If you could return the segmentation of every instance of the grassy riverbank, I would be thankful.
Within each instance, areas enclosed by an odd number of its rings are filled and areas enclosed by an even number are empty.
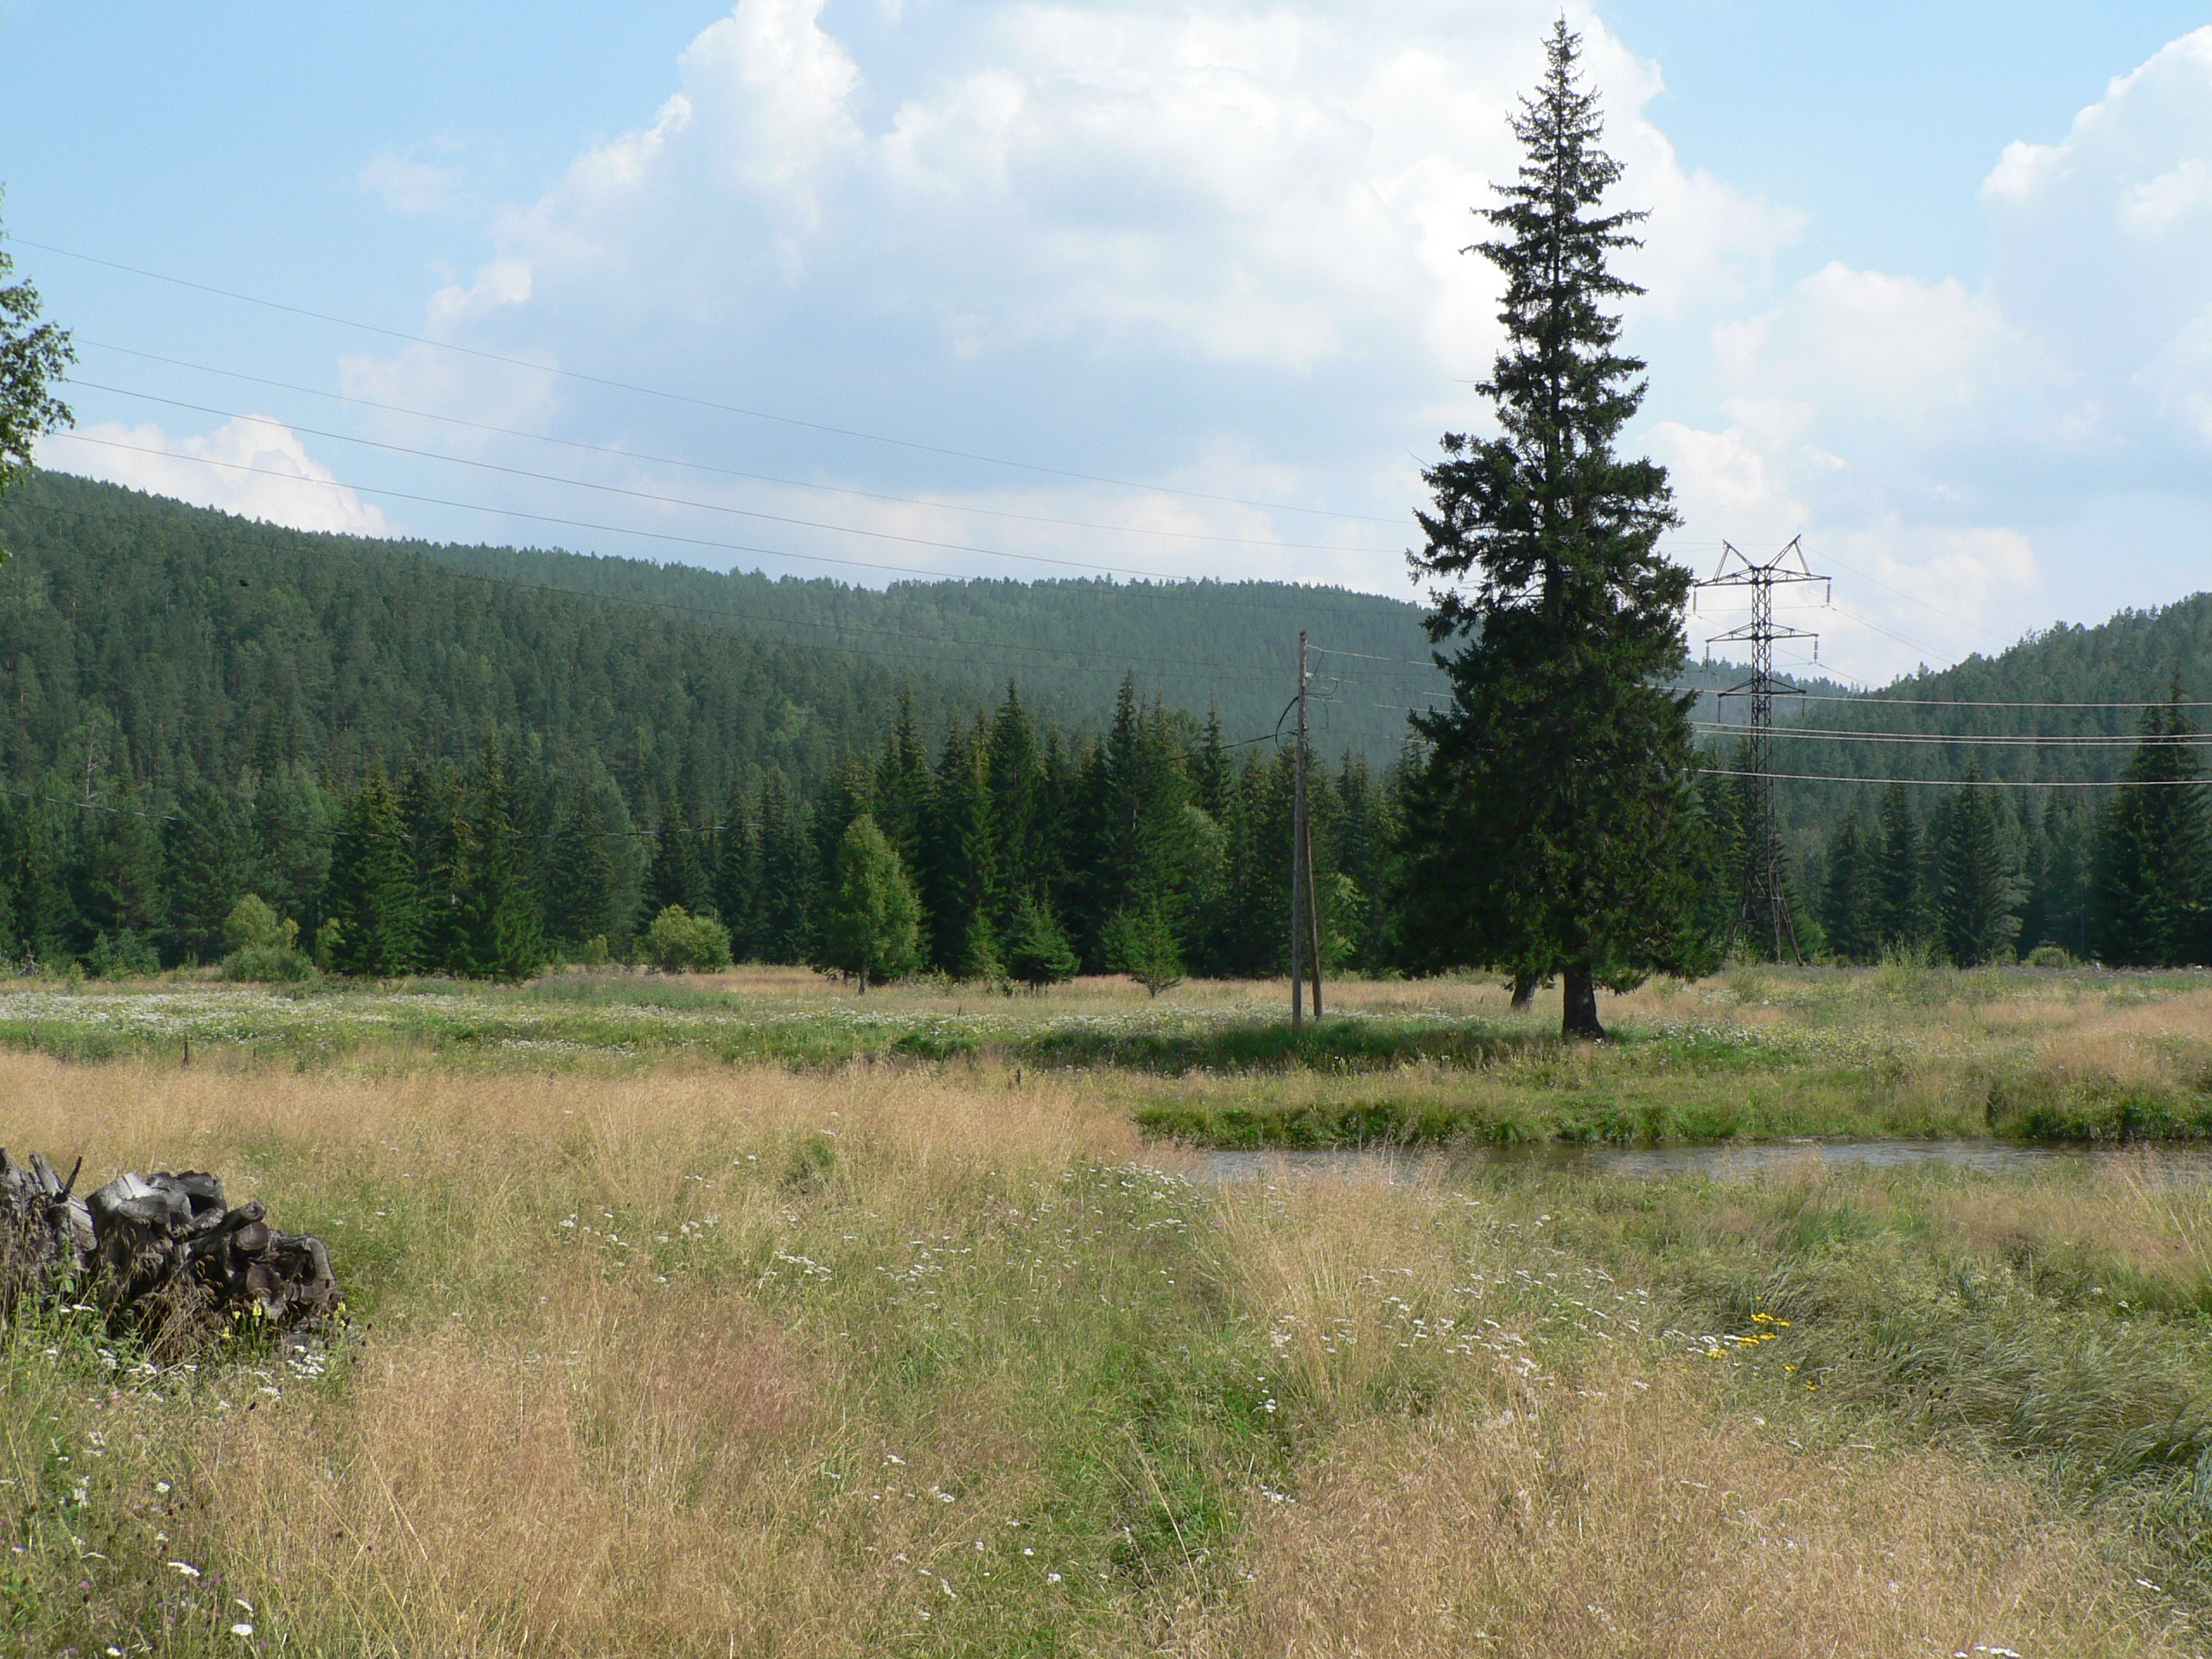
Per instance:
[[[1084,980],[1037,997],[942,983],[896,987],[866,996],[803,970],[751,969],[698,978],[574,972],[512,988],[421,982],[373,988],[325,982],[286,990],[188,979],[71,986],[34,981],[0,984],[0,1045],[79,1060],[212,1058],[345,1071],[416,1068],[624,1073],[699,1060],[820,1071],[858,1061],[938,1076],[1079,1073],[1115,1091],[1148,1135],[1214,1147],[1311,1147],[1386,1142],[1662,1141],[1829,1135],[2001,1136],[2072,1142],[2212,1135],[2212,975],[1890,967],[1865,971],[1746,969],[1693,986],[1662,982],[1606,1005],[1613,1039],[1599,1046],[1560,1044],[1553,1007],[1516,1014],[1492,980],[1332,984],[1330,1017],[1294,1037],[1282,1016],[1281,987],[1240,982],[1188,985],[1154,1001],[1123,980]]]
[[[1626,1182],[1439,1165],[1429,1177],[1206,1184],[1189,1155],[1138,1136],[1122,1074],[874,1066],[731,1068],[693,1054],[624,1071],[84,1064],[0,1056],[7,1141],[118,1166],[207,1166],[330,1243],[357,1323],[325,1363],[242,1349],[159,1372],[72,1313],[0,1337],[0,1626],[12,1650],[192,1654],[1627,1654],[2191,1653],[2203,1645],[2183,1614],[2211,1600],[2205,1488],[2212,1436],[2212,1211],[2206,1192],[2123,1161],[2012,1176],[1790,1170],[1752,1182]]]

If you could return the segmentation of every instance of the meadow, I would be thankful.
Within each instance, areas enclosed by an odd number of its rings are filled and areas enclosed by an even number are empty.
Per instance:
[[[1633,1179],[1463,1156],[1465,1142],[1633,1129],[1663,1108],[1673,1132],[2016,1134],[2031,1108],[2064,1135],[2188,1134],[2212,1030],[2204,976],[1745,972],[1610,1003],[1618,1043],[1573,1052],[1482,982],[1332,987],[1347,1010],[1296,1047],[1268,1037],[1274,987],[1203,986],[1160,999],[1096,982],[1037,1000],[914,986],[860,1000],[796,975],[672,981],[571,976],[505,990],[426,986],[283,994],[194,982],[0,987],[0,1140],[113,1168],[205,1166],[328,1243],[349,1296],[346,1328],[301,1351],[249,1333],[187,1365],[156,1369],[79,1309],[20,1320],[0,1335],[0,1654],[1384,1655],[2197,1654],[2212,1587],[2212,1187],[2144,1141],[2018,1170],[1830,1167],[1808,1154],[1750,1178]],[[1224,1182],[1198,1145],[1358,1124],[1404,1150],[1320,1176],[1284,1162]]]

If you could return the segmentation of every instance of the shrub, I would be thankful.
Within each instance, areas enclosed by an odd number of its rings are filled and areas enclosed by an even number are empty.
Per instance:
[[[2052,944],[2044,944],[2034,947],[2024,959],[2027,966],[2037,968],[2067,968],[2073,965],[2071,956],[2062,947]]]
[[[296,948],[278,946],[255,946],[232,952],[223,959],[222,969],[225,978],[233,981],[302,981],[315,971],[312,961]]]
[[[1119,911],[1109,920],[1103,941],[1108,963],[1143,984],[1153,997],[1182,982],[1185,971],[1175,931],[1161,907],[1156,901],[1139,912]]]
[[[152,946],[127,926],[112,935],[102,934],[85,958],[85,970],[94,978],[111,978],[129,976],[149,976],[159,972],[159,960]]]
[[[1006,971],[1034,992],[1046,985],[1071,980],[1078,970],[1079,962],[1048,908],[1024,895],[1016,909],[1003,951]]]
[[[249,893],[238,899],[221,926],[227,953],[257,948],[296,948],[299,931],[296,921],[280,919],[274,909],[257,894]]]
[[[270,906],[256,894],[249,893],[239,899],[223,924],[223,935],[229,950],[221,964],[225,978],[234,981],[301,981],[309,976],[315,966],[298,948],[299,927],[296,919],[278,917]]]
[[[654,966],[664,972],[711,972],[730,966],[732,957],[728,930],[711,917],[690,915],[681,906],[671,905],[663,909],[652,923],[646,936],[646,955]]]

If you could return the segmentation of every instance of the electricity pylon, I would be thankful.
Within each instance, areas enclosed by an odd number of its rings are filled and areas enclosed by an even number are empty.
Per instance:
[[[1812,640],[1816,661],[1818,634],[1774,621],[1773,589],[1780,586],[1831,582],[1829,577],[1809,571],[1799,539],[1795,539],[1764,563],[1754,560],[1726,543],[1714,577],[1693,584],[1699,590],[1742,588],[1749,591],[1752,614],[1748,623],[1708,639],[1707,645],[1748,642],[1751,648],[1751,677],[1719,694],[1719,697],[1745,696],[1751,701],[1745,747],[1748,781],[1743,891],[1728,933],[1726,952],[1732,952],[1740,935],[1771,946],[1772,959],[1803,960],[1787,894],[1779,821],[1776,812],[1770,759],[1773,687],[1772,652],[1776,640]]]

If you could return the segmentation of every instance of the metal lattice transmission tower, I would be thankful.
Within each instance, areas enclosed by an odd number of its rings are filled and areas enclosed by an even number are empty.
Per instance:
[[[1726,950],[1732,953],[1739,936],[1771,950],[1772,960],[1803,960],[1787,893],[1779,819],[1776,812],[1770,751],[1774,683],[1772,657],[1776,641],[1810,640],[1816,662],[1818,634],[1774,620],[1774,588],[1818,582],[1826,588],[1831,578],[1809,571],[1799,540],[1795,538],[1768,561],[1756,561],[1726,543],[1715,576],[1693,584],[1698,591],[1746,589],[1752,611],[1749,622],[1708,638],[1707,645],[1747,643],[1751,645],[1751,677],[1718,696],[1749,698],[1745,750],[1748,773],[1743,892],[1729,931]]]

